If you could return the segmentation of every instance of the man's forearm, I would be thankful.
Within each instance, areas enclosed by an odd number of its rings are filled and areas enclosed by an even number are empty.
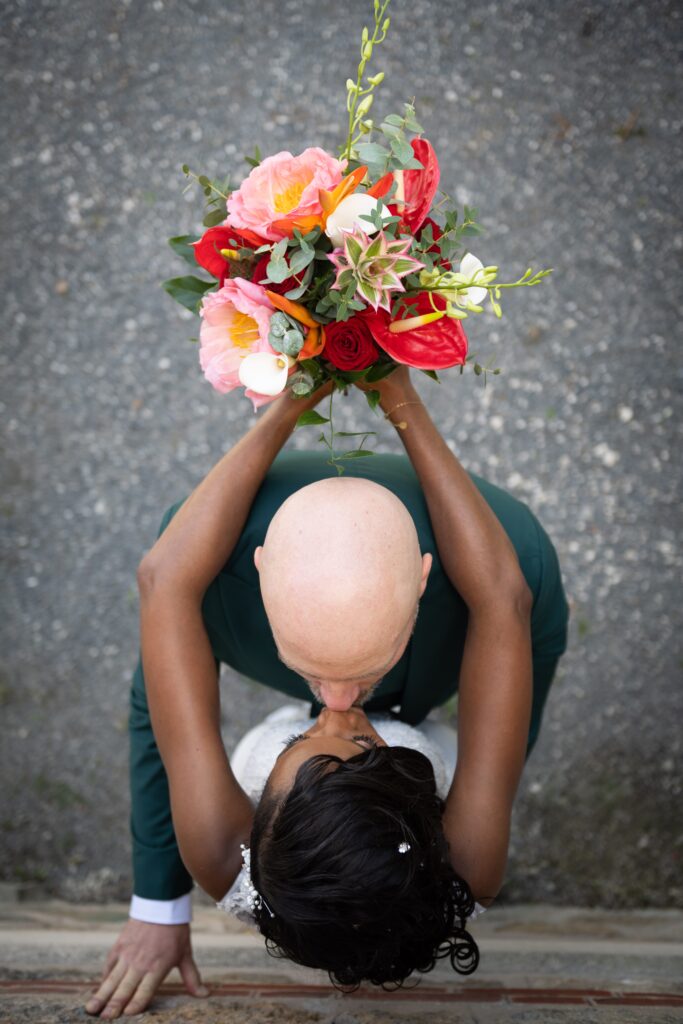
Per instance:
[[[394,424],[406,424],[403,429],[397,427],[399,436],[418,476],[428,507],[441,561],[449,578],[470,608],[488,605],[504,592],[508,595],[517,591],[524,592],[525,586],[515,551],[500,523],[438,431],[411,384],[397,390],[387,390],[382,396],[381,405],[385,413]]]
[[[200,597],[230,557],[241,532],[256,494],[275,457],[292,433],[299,415],[316,404],[319,399],[295,400],[288,393],[271,405],[254,426],[212,469],[179,510],[168,527],[144,560],[145,569],[163,575],[164,584],[182,583],[183,589]]]

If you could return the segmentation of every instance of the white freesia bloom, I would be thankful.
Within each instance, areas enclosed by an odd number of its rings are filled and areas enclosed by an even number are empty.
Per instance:
[[[281,393],[285,387],[290,367],[294,364],[295,359],[284,354],[274,353],[254,353],[246,356],[239,364],[239,380],[246,387],[261,395],[273,396]]]
[[[326,223],[325,231],[335,247],[341,247],[343,243],[343,231],[351,231],[358,226],[368,235],[374,235],[377,230],[369,220],[361,219],[363,215],[370,215],[378,208],[384,220],[391,216],[390,211],[381,201],[363,193],[353,193],[342,200],[337,207],[329,216]]]
[[[478,272],[484,269],[483,263],[476,257],[468,251],[463,258],[460,264],[460,273],[465,280],[476,279]],[[471,303],[475,305],[479,305],[486,299],[488,289],[474,286],[460,292],[460,297],[465,298]]]

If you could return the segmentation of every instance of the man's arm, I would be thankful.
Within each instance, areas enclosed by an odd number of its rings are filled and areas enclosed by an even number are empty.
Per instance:
[[[503,881],[508,849],[512,805],[524,763],[530,715],[532,674],[530,625],[531,595],[522,574],[515,551],[499,521],[436,429],[409,378],[407,369],[402,367],[378,385],[382,409],[392,422],[406,425],[397,431],[418,476],[427,504],[441,562],[450,580],[468,606],[469,618],[459,682],[458,731],[458,763],[446,804],[444,826],[454,868],[468,881],[476,899],[484,902],[496,896]]]
[[[239,842],[248,836],[253,808],[233,776],[220,737],[215,664],[201,616],[202,595],[231,555],[255,496],[273,460],[293,430],[298,416],[318,402],[325,392],[322,388],[311,400],[293,400],[288,393],[274,403],[240,442],[215,466],[174,518],[140,566],[141,632],[145,678],[156,738],[149,727],[146,696],[138,711],[146,745],[152,744],[150,770],[157,780],[149,795],[154,805],[148,811],[162,826],[150,831],[147,811],[138,816],[144,828],[151,867],[158,849],[165,881],[159,896],[184,889],[190,877],[169,840],[166,786],[158,786],[160,770],[169,778],[174,827],[187,868],[214,898],[223,897],[240,868]],[[108,958],[100,986],[87,1005],[88,1012],[109,1018],[144,1011],[169,970],[178,965],[187,990],[196,995],[206,994],[192,957],[189,924],[157,924],[129,919]]]

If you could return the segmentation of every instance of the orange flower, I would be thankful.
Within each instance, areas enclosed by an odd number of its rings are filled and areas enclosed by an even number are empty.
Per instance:
[[[318,194],[322,213],[281,219],[273,222],[274,227],[288,237],[293,237],[295,227],[304,234],[319,226],[324,229],[328,217],[345,197],[353,192],[364,178],[367,172],[367,166],[361,166],[342,179],[340,183],[332,190],[320,189]]]
[[[326,341],[326,336],[324,327],[320,325],[314,328],[309,328],[304,345],[297,358],[300,360],[312,358],[320,355],[325,347]]]

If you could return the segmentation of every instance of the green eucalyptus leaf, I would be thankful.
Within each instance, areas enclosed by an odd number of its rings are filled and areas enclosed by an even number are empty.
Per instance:
[[[362,143],[357,148],[359,158],[364,164],[383,165],[390,155],[388,150],[377,143]]]
[[[281,283],[291,275],[287,262],[284,258],[273,255],[267,265],[267,276],[268,280],[274,283]]]
[[[401,163],[406,163],[414,158],[414,152],[410,144],[404,139],[398,137],[391,140],[391,149],[394,154]]]
[[[304,338],[299,330],[288,330],[281,340],[281,349],[284,354],[294,357],[298,355],[304,343]]]
[[[280,311],[276,311],[271,317],[269,326],[270,334],[277,338],[283,337],[289,328],[289,321],[285,314]]]
[[[285,293],[285,298],[292,300],[297,300],[302,297],[307,290],[308,284],[304,282],[296,288],[290,290]]]
[[[306,250],[302,249],[297,249],[289,258],[289,262],[291,273],[295,274],[300,272],[310,265],[315,256],[315,250],[311,249]]]
[[[401,169],[412,169],[421,170],[425,169],[423,164],[415,157],[401,163]],[[412,153],[412,147],[411,150]]]
[[[308,397],[315,389],[315,382],[312,376],[302,371],[298,370],[288,380],[287,385],[297,397]]]
[[[357,449],[347,452],[343,453],[337,456],[337,459],[352,459],[364,457],[373,456],[375,453],[372,451]]]

